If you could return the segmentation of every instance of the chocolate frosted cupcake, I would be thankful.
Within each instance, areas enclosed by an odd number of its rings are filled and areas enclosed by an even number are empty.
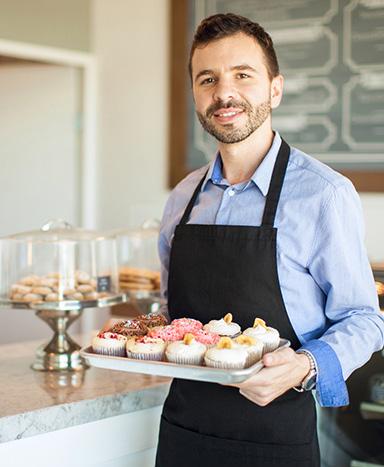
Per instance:
[[[264,346],[263,353],[271,352],[278,348],[280,341],[280,337],[279,332],[275,328],[269,327],[266,325],[265,321],[257,317],[254,322],[253,327],[244,330],[243,335],[252,337],[262,342]]]
[[[136,319],[140,321],[144,324],[150,329],[159,326],[163,326],[167,325],[167,318],[163,315],[160,313],[152,313],[154,314],[143,315],[139,315]]]
[[[117,323],[107,331],[115,333],[128,337],[140,336],[144,336],[147,332],[148,328],[143,321],[136,319],[127,320]]]
[[[120,334],[109,332],[102,332],[93,338],[92,343],[92,347],[94,352],[100,354],[111,356],[126,356],[126,346],[127,338]]]
[[[241,330],[240,326],[232,321],[233,318],[231,313],[227,313],[222,319],[218,320],[211,320],[208,324],[204,325],[203,329],[208,332],[212,332],[220,335],[221,336],[235,337],[240,334]]]

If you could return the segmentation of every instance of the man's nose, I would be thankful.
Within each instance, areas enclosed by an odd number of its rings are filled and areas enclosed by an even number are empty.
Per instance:
[[[234,99],[236,93],[232,80],[226,79],[220,79],[217,83],[215,87],[213,96],[214,100],[219,101],[227,102],[229,100]]]

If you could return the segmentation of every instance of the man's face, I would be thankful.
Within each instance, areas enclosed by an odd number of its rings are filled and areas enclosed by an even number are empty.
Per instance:
[[[271,109],[279,104],[282,95],[276,100],[276,84],[269,78],[262,49],[252,37],[240,33],[210,43],[204,47],[195,49],[192,59],[192,69],[193,91],[196,113],[204,129],[219,141],[226,144],[237,143],[244,140],[262,125],[270,117]],[[282,88],[282,80],[279,76],[278,80]]]

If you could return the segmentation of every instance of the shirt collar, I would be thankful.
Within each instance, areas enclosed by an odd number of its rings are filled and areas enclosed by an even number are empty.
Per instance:
[[[278,132],[276,130],[272,145],[264,158],[250,179],[260,190],[265,197],[267,195],[275,163],[281,144],[281,138]],[[223,179],[222,172],[222,161],[220,153],[218,152],[214,160],[210,164],[207,174],[201,188],[203,192],[208,182],[209,181],[215,184],[221,184]]]

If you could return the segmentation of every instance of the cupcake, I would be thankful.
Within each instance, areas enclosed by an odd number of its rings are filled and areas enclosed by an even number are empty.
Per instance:
[[[148,332],[148,328],[142,321],[135,319],[127,320],[117,323],[111,327],[108,331],[123,335],[127,337],[139,336],[143,336]]]
[[[263,354],[263,344],[261,341],[249,336],[244,335],[240,335],[234,339],[235,343],[241,348],[243,348],[248,352],[248,356],[246,364],[246,368],[252,365],[260,360]]]
[[[199,321],[191,318],[179,318],[181,319],[176,319],[171,322],[171,325],[181,330],[184,334],[189,333],[193,333],[203,328],[203,324]]]
[[[225,369],[241,369],[245,367],[248,359],[248,351],[235,343],[228,337],[222,337],[216,346],[209,349],[205,354],[204,359],[206,366]]]
[[[262,342],[264,346],[263,353],[271,352],[278,348],[280,341],[280,337],[279,332],[275,329],[266,325],[265,321],[257,317],[254,322],[253,327],[244,330],[243,335],[249,336],[254,338]]]
[[[169,344],[166,349],[166,357],[169,362],[180,364],[195,365],[201,365],[203,361],[203,357],[206,351],[206,346],[196,340],[193,334],[187,333],[181,341],[176,341]]]
[[[159,313],[154,313],[152,314],[144,315],[139,315],[136,319],[141,322],[150,329],[155,327],[167,325],[167,320],[165,316]]]
[[[222,319],[218,320],[211,320],[208,324],[204,325],[203,329],[208,332],[212,332],[220,335],[221,336],[235,337],[240,334],[241,330],[240,326],[232,321],[233,318],[231,313],[227,313]]]
[[[201,343],[205,345],[209,348],[217,344],[220,339],[220,337],[218,334],[206,331],[202,329],[201,329],[196,332],[192,333],[196,340],[196,341]]]
[[[94,352],[100,354],[111,356],[126,356],[126,352],[125,348],[127,339],[125,336],[115,333],[109,332],[102,332],[93,338],[92,343],[92,347]]]
[[[154,328],[148,331],[148,337],[159,338],[166,342],[170,342],[177,341],[183,339],[185,333],[183,330],[172,325],[163,326]]]
[[[146,336],[140,336],[138,337],[133,337],[127,340],[126,345],[126,352],[128,357],[131,358],[143,360],[155,360],[159,361],[163,359],[165,349],[166,345],[163,339]]]

